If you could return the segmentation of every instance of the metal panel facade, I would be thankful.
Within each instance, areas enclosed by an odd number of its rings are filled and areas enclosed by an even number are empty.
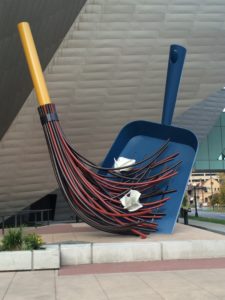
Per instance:
[[[0,87],[0,140],[5,133],[32,90],[32,85],[29,74],[24,62],[25,60],[17,30],[17,22],[26,21],[30,23],[36,38],[36,42],[43,68],[45,68],[68,31],[86,0],[69,0],[65,1],[61,0],[10,0],[0,0],[0,76],[1,80]]]

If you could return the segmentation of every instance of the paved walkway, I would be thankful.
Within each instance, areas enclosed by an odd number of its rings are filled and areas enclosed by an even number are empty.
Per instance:
[[[139,299],[143,300],[147,299],[156,300],[160,299],[173,300],[180,299],[185,300],[208,299],[212,300],[217,299],[225,299],[225,286],[224,282],[225,274],[225,258],[219,259],[189,260],[144,262],[115,264],[101,264],[63,267],[58,271],[0,272],[0,300],[71,300],[126,300]],[[225,239],[225,235],[221,235],[189,226],[185,226],[181,224],[177,224],[175,231],[172,235],[150,235],[148,239],[143,240],[138,237],[114,235],[98,231],[85,224],[63,224],[41,227],[36,229],[26,228],[29,231],[35,231],[43,236],[45,241],[50,243],[55,242],[69,241],[71,240],[77,242],[83,241],[108,243],[120,241],[133,242],[139,242],[165,240],[185,240],[189,239],[200,240],[210,239],[212,240]]]
[[[25,231],[31,232],[35,232],[41,235],[45,243],[55,243],[72,241],[78,243],[82,242],[99,243],[116,243],[120,242],[143,243],[151,241],[170,241],[174,240],[178,241],[187,240],[224,240],[225,236],[190,226],[184,226],[183,224],[177,223],[173,234],[151,234],[145,239],[141,239],[140,237],[127,235],[112,234],[100,231],[91,227],[84,223],[71,223],[69,224],[53,224],[49,226],[45,226],[36,228],[24,228]],[[3,235],[0,232],[0,241]]]
[[[160,299],[173,300],[181,299],[196,300],[200,299],[204,300],[225,299],[225,287],[224,283],[225,273],[225,268],[223,269],[191,270],[138,272],[128,273],[101,274],[75,275],[65,276],[59,275],[58,271],[11,272],[9,273],[0,273],[0,299],[5,300],[90,300],[130,300],[134,299],[149,300],[156,300]]]
[[[188,219],[188,221],[189,225],[202,229],[204,229],[213,232],[225,235],[225,225],[221,224],[219,224],[208,222],[199,221],[191,219]],[[183,223],[183,219],[181,217],[179,220],[180,223]]]

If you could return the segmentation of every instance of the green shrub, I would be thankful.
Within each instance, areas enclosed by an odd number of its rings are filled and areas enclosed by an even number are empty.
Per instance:
[[[1,250],[6,251],[20,250],[22,246],[23,241],[22,230],[21,228],[17,229],[9,229],[7,233],[4,236],[1,243]]]
[[[20,229],[9,229],[7,233],[4,235],[0,245],[0,251],[5,251],[26,250],[33,250],[40,249],[40,248],[43,244],[43,242],[41,238],[38,234],[34,233],[31,233],[24,236],[22,228],[18,228]]]
[[[31,233],[29,234],[24,237],[24,241],[25,247],[27,250],[33,250],[40,249],[40,248],[43,244],[43,242],[40,236],[35,233]]]

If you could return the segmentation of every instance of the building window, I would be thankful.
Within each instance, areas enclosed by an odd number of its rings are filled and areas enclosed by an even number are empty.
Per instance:
[[[219,160],[222,161],[220,160],[225,160],[225,158],[224,149],[223,151],[218,158],[218,160]]]

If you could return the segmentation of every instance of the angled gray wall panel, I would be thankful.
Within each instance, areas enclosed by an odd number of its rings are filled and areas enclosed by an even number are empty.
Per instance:
[[[183,113],[176,117],[173,124],[190,130],[194,132],[200,142],[207,136],[220,116],[222,111],[225,107],[225,89],[221,89],[211,95],[206,99],[194,105]]]
[[[18,35],[17,28],[17,23],[23,21],[28,21],[31,25],[33,33],[36,38],[36,42],[43,68],[47,65],[80,11],[86,0],[69,0],[65,1],[61,0],[0,0],[0,90],[0,139],[1,139],[25,101],[32,89],[32,85],[29,74],[24,62],[25,61]]]

